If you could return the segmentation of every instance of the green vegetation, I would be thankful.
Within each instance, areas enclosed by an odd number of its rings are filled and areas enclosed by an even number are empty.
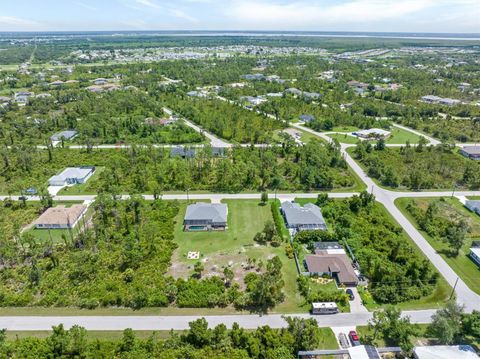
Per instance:
[[[257,244],[254,240],[257,233],[262,231],[266,223],[273,220],[270,206],[262,206],[257,200],[224,200],[228,207],[228,229],[224,231],[204,232],[183,232],[183,220],[186,209],[187,203],[181,202],[178,216],[176,217],[175,242],[178,246],[174,256],[174,263],[169,272],[176,277],[187,277],[191,274],[192,268],[196,261],[187,258],[188,252],[199,252],[201,261],[208,267],[209,275],[215,275],[224,276],[224,269],[228,268],[234,272],[234,278],[231,284],[243,285],[243,279],[251,272],[261,271],[265,268],[266,260],[277,256],[282,264],[281,268],[282,278],[285,283],[284,288],[285,300],[274,308],[275,311],[292,312],[297,312],[306,308],[296,290],[296,282],[297,274],[295,265],[292,258],[288,258],[286,254],[286,244],[282,243],[275,247],[269,243]]]
[[[401,198],[396,201],[397,205],[402,211],[422,233],[432,247],[436,250],[471,289],[480,294],[480,269],[469,257],[469,251],[472,241],[480,239],[480,218],[475,214],[470,212],[456,199],[417,198],[415,199]]]
[[[455,186],[459,188],[472,189],[480,188],[480,164],[474,161],[465,158],[457,153],[454,147],[446,145],[424,147],[423,143],[415,147],[407,146],[400,148],[380,148],[368,143],[362,143],[351,151],[355,157],[366,169],[368,175],[379,181],[382,185],[393,188],[417,190],[428,189],[451,189]]]
[[[362,274],[368,279],[368,297],[364,298],[365,305],[371,308],[373,303],[394,303],[402,307],[427,307],[443,301],[448,294],[443,280],[419,250],[379,203],[375,202],[372,196],[364,192],[359,196],[355,196],[347,200],[329,200],[321,206],[323,214],[332,233],[334,238],[349,245],[361,269]],[[298,199],[301,204],[311,201]]]
[[[417,144],[421,137],[411,132],[396,127],[392,127],[391,130],[391,135],[386,141],[387,144],[405,144],[408,142],[411,144]]]
[[[235,148],[225,151],[225,156],[214,156],[210,147],[197,150],[194,158],[171,157],[169,149],[156,148],[100,149],[73,150],[58,148],[43,150],[30,147],[17,147],[0,151],[3,162],[0,174],[0,193],[19,193],[29,187],[43,188],[51,176],[70,166],[80,166],[91,165],[105,169],[77,190],[74,186],[63,193],[73,194],[82,192],[87,193],[106,192],[115,194],[124,193],[154,193],[159,194],[165,191],[201,190],[227,192],[239,192],[245,190],[329,190],[337,188],[357,188],[358,180],[352,175],[338,148],[318,141],[313,141],[301,148],[288,142],[282,147],[260,148]]]
[[[43,334],[37,333],[29,337],[18,337],[14,340],[8,340],[8,334],[4,330],[0,332],[0,356],[10,357],[33,358],[59,357],[66,358],[84,357],[89,358],[109,358],[113,357],[122,358],[177,358],[181,357],[222,359],[227,358],[241,359],[254,358],[278,358],[291,359],[296,358],[298,350],[329,349],[336,349],[337,345],[333,332],[328,328],[319,328],[315,319],[309,319],[287,318],[288,327],[283,329],[272,329],[266,326],[253,330],[247,330],[240,328],[236,322],[230,330],[222,323],[214,328],[209,328],[206,320],[202,318],[189,323],[190,329],[180,333],[170,332],[169,334],[153,332],[149,335],[129,329],[124,330],[121,336],[101,333],[99,337],[93,337],[93,332],[87,332],[83,327],[75,326],[68,330],[61,325],[54,327],[51,333],[46,338]]]

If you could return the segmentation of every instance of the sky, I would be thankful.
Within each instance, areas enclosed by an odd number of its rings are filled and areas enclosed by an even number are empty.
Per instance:
[[[255,30],[324,31],[421,32],[461,33],[480,33],[480,0],[23,0],[19,1],[7,0],[0,0],[0,31],[76,31],[161,30]]]

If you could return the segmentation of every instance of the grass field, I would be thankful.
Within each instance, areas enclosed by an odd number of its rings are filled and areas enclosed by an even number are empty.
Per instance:
[[[402,128],[393,127],[391,131],[391,135],[390,136],[385,143],[390,144],[404,144],[408,141],[412,144],[417,144],[421,137],[411,132],[401,129]]]
[[[256,233],[262,231],[266,221],[273,220],[270,205],[261,206],[257,200],[227,200],[222,201],[228,205],[228,230],[220,232],[184,232],[182,223],[187,206],[187,202],[181,202],[179,214],[176,219],[175,237],[178,247],[172,260],[172,267],[169,273],[175,276],[181,276],[190,275],[197,260],[190,260],[186,258],[188,251],[199,251],[207,271],[217,271],[219,276],[223,271],[222,267],[232,264],[235,274],[239,273],[239,282],[243,280],[240,269],[242,263],[246,263],[248,257],[265,263],[272,256],[277,256],[281,259],[283,266],[282,270],[285,283],[284,291],[286,295],[286,300],[275,308],[275,312],[291,312],[307,311],[309,307],[297,290],[297,273],[294,261],[286,257],[284,245],[277,247],[256,244],[253,239]]]
[[[351,136],[346,134],[329,134],[328,136],[333,139],[335,139],[339,142],[341,143],[352,144],[357,144],[359,141],[360,140],[356,137]]]
[[[462,204],[457,199],[445,198],[443,203],[455,212],[460,214],[469,222],[472,232],[468,234],[466,242],[462,247],[458,256],[454,257],[449,254],[449,248],[447,244],[437,239],[432,237],[420,229],[418,224],[405,208],[412,199],[406,198],[400,198],[395,202],[397,206],[402,212],[422,234],[429,243],[442,257],[447,263],[467,285],[471,289],[480,295],[480,269],[468,256],[472,241],[480,239],[480,217],[464,208]],[[418,205],[425,208],[436,198],[417,198],[413,200]]]
[[[337,127],[333,127],[331,131],[334,132],[347,132],[345,133],[357,131],[360,128],[353,126],[335,126]]]
[[[436,287],[432,294],[417,300],[413,300],[396,304],[397,307],[403,310],[415,310],[435,308],[440,308],[445,306],[452,289],[442,276],[439,278]],[[370,311],[376,310],[386,305],[376,303],[368,292],[362,290],[362,287],[358,287],[361,296],[365,306]],[[402,230],[402,236],[406,241],[410,242],[413,247],[418,253],[420,256],[425,257],[423,253],[416,245],[410,237]],[[294,200],[302,205],[308,203],[314,203],[315,199],[297,198]],[[381,206],[382,210],[386,212],[391,221],[399,225],[386,210],[383,205],[377,202],[377,206]],[[332,227],[332,223],[326,218],[327,226]],[[339,201],[342,199],[334,199]]]

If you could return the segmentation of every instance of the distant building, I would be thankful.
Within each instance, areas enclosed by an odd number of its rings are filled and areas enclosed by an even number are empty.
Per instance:
[[[361,130],[353,132],[352,134],[360,138],[367,139],[385,139],[389,137],[391,133],[390,132],[383,129],[372,128],[372,129]]]
[[[73,130],[64,130],[66,131],[62,131],[55,134],[50,137],[51,141],[61,141],[63,137],[64,140],[70,140],[77,136],[77,131]]]
[[[428,95],[426,96],[422,96],[421,100],[424,102],[429,103],[438,103],[441,99],[441,97],[436,96],[432,95]]]
[[[449,106],[454,106],[460,104],[461,102],[460,100],[447,98],[443,98],[439,100],[439,104]]]
[[[70,229],[75,227],[78,222],[85,213],[87,209],[87,206],[79,204],[75,204],[70,207],[66,207],[62,205],[59,205],[55,207],[48,208],[34,223],[35,228],[40,229]]]
[[[416,359],[477,359],[479,358],[474,349],[469,345],[456,345],[452,346],[442,345],[436,346],[418,346],[413,349],[414,357]]]
[[[300,121],[306,122],[307,123],[312,121],[316,118],[313,115],[303,114],[299,116]]]
[[[33,96],[34,96],[34,94],[33,92],[23,91],[15,94],[15,101],[20,104],[24,104],[28,103],[29,98]]]
[[[64,169],[60,174],[53,176],[49,179],[49,186],[61,186],[79,184],[85,183],[91,176],[95,172],[95,167],[91,166],[85,166],[83,167],[76,167],[78,168],[71,167]]]
[[[289,88],[285,90],[285,92],[291,94],[295,96],[301,96],[303,92],[300,90],[296,88]]]
[[[326,230],[327,228],[326,223],[319,207],[311,203],[307,203],[302,207],[297,203],[287,201],[282,203],[281,207],[281,211],[286,221],[287,227],[295,231],[312,230]]]
[[[460,150],[460,154],[461,154],[466,157],[475,160],[480,160],[480,146],[465,146]]]
[[[465,203],[465,207],[471,211],[480,215],[480,200],[467,200]]]
[[[226,204],[218,203],[218,204],[198,202],[194,204],[188,205],[184,220],[184,231],[196,231],[219,230],[224,230],[227,228],[228,208]]]
[[[244,96],[239,99],[242,101],[244,101],[249,103],[252,105],[256,106],[261,104],[267,101],[268,100],[261,96],[254,97],[250,96]]]
[[[95,85],[105,85],[108,81],[107,79],[103,78],[98,78],[94,80],[93,81]]]
[[[310,99],[319,99],[321,96],[321,94],[316,92],[303,92],[303,97]]]
[[[48,85],[52,86],[57,87],[64,85],[64,82],[60,80],[58,80],[56,81],[52,82]]]
[[[196,154],[196,152],[195,148],[190,148],[182,146],[177,146],[172,148],[171,147],[170,156],[173,157],[190,158],[194,158]]]
[[[265,78],[265,76],[263,74],[259,73],[255,74],[246,74],[242,76],[243,79],[251,81],[255,81],[264,80]]]

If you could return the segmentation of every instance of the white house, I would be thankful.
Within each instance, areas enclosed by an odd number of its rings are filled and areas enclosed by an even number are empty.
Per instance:
[[[49,186],[64,186],[68,185],[81,184],[86,182],[91,176],[95,170],[95,167],[87,166],[83,166],[85,167],[80,167],[76,168],[70,167],[63,170],[60,174],[53,176],[49,179]]]

